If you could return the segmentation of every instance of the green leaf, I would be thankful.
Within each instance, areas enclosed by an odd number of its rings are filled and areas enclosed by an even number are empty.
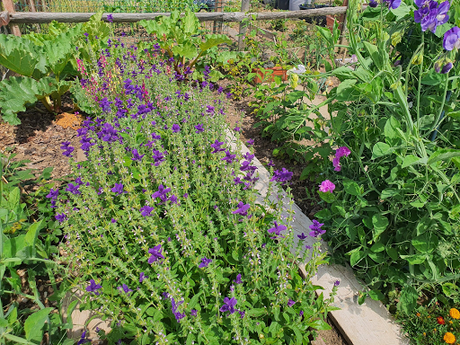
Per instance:
[[[35,343],[31,342],[25,339],[8,333],[3,333],[2,336],[18,344],[35,345],[37,344]]]
[[[430,232],[426,232],[412,239],[411,243],[416,249],[418,251],[422,254],[432,253],[437,247],[439,242],[439,240],[437,236]]]
[[[427,257],[426,255],[416,254],[414,255],[400,255],[400,257],[404,260],[405,260],[411,265],[416,265],[421,264],[426,261]]]
[[[43,335],[43,331],[42,329],[47,319],[49,314],[53,310],[52,306],[48,308],[44,308],[30,315],[26,320],[24,324],[24,329],[27,340],[37,342],[41,342]]]
[[[199,47],[201,51],[201,52],[205,52],[207,50],[216,46],[225,43],[230,44],[233,42],[225,35],[221,35],[216,34],[212,35],[207,35],[206,37],[206,41],[200,44]]]
[[[198,54],[198,53],[197,49],[193,43],[189,42],[186,43],[182,45],[179,45],[175,46],[171,49],[174,54],[183,57],[190,59],[195,58]]]
[[[450,149],[438,149],[437,151],[432,154],[429,158],[427,163],[430,165],[438,161],[445,161],[454,157],[459,157],[460,155],[460,150]]]
[[[373,236],[373,241],[376,241],[383,232],[385,231],[389,224],[388,218],[380,214],[376,214],[372,216],[372,222],[374,227]]]
[[[355,90],[354,86],[357,82],[357,80],[355,79],[347,79],[340,83],[338,87],[337,86],[336,96],[336,100],[340,102],[352,101],[358,99],[361,95]]]
[[[446,76],[443,74],[438,73],[433,69],[431,69],[428,73],[423,76],[421,80],[421,83],[425,85],[429,85],[434,86],[439,84],[443,82],[444,81]]]
[[[336,199],[333,193],[329,192],[325,192],[317,191],[321,199],[328,203],[331,203],[335,201]]]
[[[376,253],[381,252],[385,250],[385,246],[380,242],[375,243],[371,248],[370,248],[372,252]]]
[[[333,328],[326,322],[320,319],[319,319],[317,320],[316,320],[307,324],[308,326],[309,327],[310,327],[317,330],[329,330]]]
[[[405,313],[408,314],[412,312],[416,306],[419,295],[417,291],[414,287],[407,285],[402,289],[399,303],[398,304],[398,308]]]
[[[458,286],[453,283],[446,282],[448,283],[442,283],[442,288],[443,292],[446,296],[450,297],[458,295],[460,290]]]
[[[427,163],[427,159],[426,158],[422,158],[412,155],[409,155],[405,156],[403,161],[402,168],[407,168],[405,167],[411,166],[417,164],[425,164]]]
[[[386,189],[381,192],[381,199],[384,200],[399,194],[399,190],[397,189]]]
[[[364,41],[363,44],[371,58],[374,63],[379,70],[382,70],[384,66],[382,55],[379,51],[377,46],[376,46],[372,44],[367,41]]]
[[[247,313],[250,316],[257,317],[268,314],[267,313],[267,311],[263,308],[255,308],[248,310]]]
[[[373,152],[372,159],[378,158],[393,153],[393,148],[390,147],[387,143],[379,142],[375,144],[373,148]]]
[[[25,244],[29,246],[35,247],[36,241],[38,237],[39,230],[41,229],[42,225],[42,220],[39,221],[34,223],[29,227],[24,239],[25,240]]]
[[[0,37],[0,64],[14,72],[15,72],[21,75],[31,77],[33,74],[36,68],[45,58],[44,54],[30,41],[21,37],[17,37],[12,35],[4,35],[3,33]]]
[[[400,2],[402,3],[395,9],[391,9],[391,13],[395,15],[396,17],[395,21],[397,21],[403,18],[411,12],[411,8],[406,4],[404,2]]]
[[[369,297],[370,297],[374,300],[378,301],[380,300],[384,300],[385,295],[384,297],[383,293],[377,290],[370,290],[368,293]]]
[[[355,196],[360,196],[361,194],[360,188],[358,184],[356,182],[352,181],[347,181],[343,182],[344,187],[344,191],[348,194]]]
[[[386,122],[384,128],[384,134],[386,138],[391,139],[395,139],[400,137],[399,134],[400,133],[396,130],[397,128],[401,129],[401,125],[397,119],[395,117],[391,116]]]
[[[354,266],[367,256],[367,255],[364,250],[360,250],[363,248],[361,246],[353,250],[348,253],[349,255],[351,252],[350,260],[350,264],[352,267]]]

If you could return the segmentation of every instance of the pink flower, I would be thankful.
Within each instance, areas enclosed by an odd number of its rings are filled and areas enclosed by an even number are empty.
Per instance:
[[[335,157],[333,160],[333,165],[335,169],[333,170],[337,171],[341,171],[341,169],[340,158],[344,156],[349,156],[351,152],[346,146],[342,146],[342,147],[337,148]]]
[[[321,192],[330,192],[332,193],[334,191],[335,187],[334,183],[333,183],[329,180],[325,180],[318,186],[320,187],[319,190]]]

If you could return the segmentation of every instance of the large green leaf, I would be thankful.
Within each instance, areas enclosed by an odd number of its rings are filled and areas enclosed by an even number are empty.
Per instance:
[[[0,35],[0,64],[14,72],[26,76],[32,76],[38,65],[44,74],[43,66],[43,62],[45,58],[44,54],[30,41],[22,38],[10,35]]]
[[[373,240],[376,241],[381,234],[385,231],[389,224],[389,222],[388,218],[383,215],[379,214],[376,214],[372,216],[372,222],[374,227],[373,236]]]
[[[211,48],[220,44],[226,43],[230,45],[231,41],[226,35],[220,35],[214,34],[216,35],[207,35],[206,37],[206,41],[200,44],[200,48],[202,52],[203,52]]]
[[[373,148],[373,152],[372,159],[378,158],[392,153],[393,152],[393,148],[389,145],[386,143],[381,142],[377,142],[374,146]]]
[[[42,341],[43,333],[42,329],[47,319],[49,314],[54,308],[49,307],[49,308],[42,309],[34,313],[28,317],[24,324],[24,330],[26,335],[26,339],[30,341],[36,342],[37,344]]]
[[[194,58],[198,55],[197,48],[192,43],[188,42],[182,45],[178,45],[173,47],[172,50],[175,55],[179,55],[180,57],[184,57],[190,59]]]
[[[404,313],[408,314],[415,308],[417,304],[417,300],[419,295],[417,291],[414,287],[407,285],[402,289],[399,303],[398,304],[399,309],[403,311]]]
[[[25,106],[27,103],[34,104],[39,99],[51,94],[57,90],[56,79],[49,77],[43,78],[37,81],[29,77],[11,77],[0,82],[0,106],[3,119],[13,125],[17,125],[21,123],[16,113],[27,110]]]

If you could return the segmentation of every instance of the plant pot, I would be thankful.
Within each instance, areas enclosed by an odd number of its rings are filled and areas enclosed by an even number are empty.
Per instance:
[[[326,17],[328,16],[313,16],[315,17],[311,17],[303,18],[304,21],[311,24],[315,23],[320,26],[325,27],[326,25]],[[317,5],[307,4],[301,4],[303,5],[299,5],[300,10],[318,9],[319,8],[332,7],[327,5],[321,4]]]
[[[287,80],[287,70],[282,68],[283,67],[275,66],[275,67],[269,68],[264,68],[265,71],[273,70],[272,71],[274,72],[268,76],[267,72],[264,74],[261,69],[254,69],[252,72],[257,74],[255,78],[254,77],[254,81],[257,85],[263,82],[273,82],[275,76],[280,76],[283,82]]]

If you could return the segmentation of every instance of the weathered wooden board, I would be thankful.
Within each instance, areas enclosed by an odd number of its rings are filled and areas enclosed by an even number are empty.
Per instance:
[[[347,8],[344,5],[339,7],[332,7],[299,11],[279,12],[249,13],[239,12],[223,12],[201,13],[196,13],[196,17],[201,21],[241,22],[245,19],[266,20],[281,19],[304,18],[322,15],[335,15],[345,13]],[[54,20],[61,22],[86,22],[95,13],[60,13],[38,12],[14,13],[7,9],[5,10],[9,12],[10,22],[14,24],[21,23],[49,23]],[[113,13],[113,22],[136,22],[142,20],[152,20],[159,16],[167,16],[171,13]],[[103,20],[107,21],[108,12],[103,15]]]

